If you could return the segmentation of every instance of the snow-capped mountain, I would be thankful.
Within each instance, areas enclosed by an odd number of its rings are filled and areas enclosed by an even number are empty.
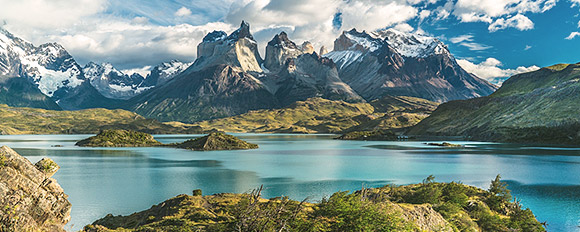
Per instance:
[[[464,99],[489,95],[498,88],[494,85],[467,72],[459,66],[454,58],[443,43],[434,37],[402,32],[391,29],[373,32],[359,32],[355,29],[343,32],[335,41],[333,51],[323,56],[330,58],[337,64],[340,77],[358,93],[368,101],[381,98],[386,95],[397,95],[417,97],[439,102],[443,102],[451,100]]]
[[[193,63],[186,63],[176,60],[171,61],[163,63],[154,67],[146,77],[144,81],[138,87],[152,87],[162,85],[166,83],[172,79],[179,74],[186,70]]]
[[[140,93],[145,90],[151,87],[139,87],[144,80],[144,77],[137,73],[130,75],[125,74],[114,67],[109,63],[97,64],[90,61],[83,69],[85,76],[96,89],[105,97],[113,99],[128,99]]]
[[[37,47],[30,43],[23,40],[0,28],[0,75],[9,76],[18,76],[26,78],[37,86],[42,93],[57,100],[61,97],[65,95],[71,90],[81,85],[85,80],[80,67],[69,53],[60,45],[56,43],[49,43],[41,45]]]

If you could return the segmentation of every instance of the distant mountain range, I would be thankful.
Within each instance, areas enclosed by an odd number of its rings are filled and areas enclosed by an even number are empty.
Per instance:
[[[158,65],[145,77],[138,74],[126,75],[109,64],[89,63],[82,68],[63,47],[55,43],[44,44],[37,47],[0,28],[0,102],[13,106],[25,106],[49,109],[121,108],[132,110],[142,115],[164,121],[193,122],[242,114],[252,110],[281,108],[296,102],[315,97],[356,103],[373,101],[388,95],[417,97],[439,102],[490,95],[497,87],[468,73],[459,66],[445,45],[435,38],[402,32],[391,29],[372,32],[359,32],[355,29],[345,32],[335,41],[334,50],[328,53],[323,46],[318,54],[309,42],[298,45],[289,39],[285,32],[278,34],[267,44],[265,58],[260,57],[257,44],[250,31],[250,25],[243,21],[239,29],[229,34],[220,30],[209,33],[198,46],[197,60],[192,64],[173,61]]]
[[[443,104],[430,116],[411,129],[407,134],[416,135],[460,136],[470,139],[486,141],[556,144],[580,144],[580,109],[577,104],[580,100],[580,63],[578,64],[562,64],[543,68],[537,71],[516,75],[505,81],[501,88],[490,96],[458,101],[453,101]]]

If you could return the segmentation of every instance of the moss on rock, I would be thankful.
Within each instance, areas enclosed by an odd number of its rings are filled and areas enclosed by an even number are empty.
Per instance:
[[[152,135],[146,133],[134,131],[124,130],[103,130],[98,134],[89,138],[80,141],[75,144],[76,146],[87,147],[141,147],[158,146],[163,144],[156,140],[155,140]]]
[[[186,142],[170,145],[171,146],[184,149],[196,150],[200,151],[223,150],[236,150],[257,149],[259,145],[246,142],[234,136],[219,132],[214,132],[202,137],[185,141]]]

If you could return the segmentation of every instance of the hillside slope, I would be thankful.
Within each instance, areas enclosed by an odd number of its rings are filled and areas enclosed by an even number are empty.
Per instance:
[[[487,97],[444,103],[429,117],[410,130],[407,134],[414,135],[461,136],[476,140],[532,143],[565,144],[580,144],[580,136],[578,132],[580,128],[580,110],[577,106],[580,101],[580,64],[563,64],[544,68],[537,71],[514,76],[507,80],[499,90]]]
[[[58,111],[30,108],[26,108],[10,107],[6,105],[0,105],[0,134],[93,134],[106,129],[126,129],[156,134],[163,133],[200,133],[200,128],[194,127],[177,127],[161,123],[152,119],[147,119],[135,113],[123,110],[92,109],[75,111]]]
[[[436,108],[437,104],[423,99],[408,97],[394,97],[388,96],[370,103],[349,103],[342,101],[335,101],[318,98],[311,98],[304,101],[295,102],[287,107],[278,109],[253,111],[237,116],[200,122],[193,125],[207,129],[216,129],[231,132],[266,132],[289,133],[338,133],[352,129],[363,130],[368,130],[398,128],[412,126],[427,116]]]

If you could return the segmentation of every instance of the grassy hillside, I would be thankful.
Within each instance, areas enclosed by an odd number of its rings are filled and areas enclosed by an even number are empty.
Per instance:
[[[10,107],[6,105],[0,105],[0,134],[93,134],[106,129],[124,129],[156,134],[163,133],[197,133],[201,132],[200,128],[168,125],[151,119],[147,119],[135,113],[123,110],[94,109],[74,111],[59,111],[30,108],[24,108]]]
[[[305,101],[299,101],[285,108],[280,109],[252,111],[241,115],[201,122],[194,124],[205,129],[216,129],[229,132],[267,132],[290,133],[337,133],[350,130],[371,130],[385,128],[399,128],[414,125],[427,116],[438,104],[423,99],[408,97],[393,97],[389,96],[369,103],[348,103],[341,101],[335,101],[318,98],[312,98]]]
[[[577,104],[580,100],[580,64],[572,64],[568,65],[556,65],[533,72],[517,75],[507,80],[499,90],[490,96],[462,101],[454,101],[443,104],[428,118],[424,120],[409,131],[409,135],[463,136],[467,138],[479,140],[533,143],[564,144],[580,144],[580,109]]]
[[[375,189],[364,189],[354,193],[338,192],[318,203],[299,202],[283,197],[273,198],[268,200],[261,198],[261,188],[248,194],[218,194],[210,196],[201,196],[201,190],[195,190],[193,195],[180,195],[144,211],[125,216],[114,216],[110,214],[85,227],[86,232],[107,231],[227,231],[412,231],[545,231],[529,209],[523,209],[519,203],[511,201],[511,195],[499,178],[494,179],[488,191],[457,183],[435,183],[431,175],[420,184],[405,186],[397,186],[391,185]]]

